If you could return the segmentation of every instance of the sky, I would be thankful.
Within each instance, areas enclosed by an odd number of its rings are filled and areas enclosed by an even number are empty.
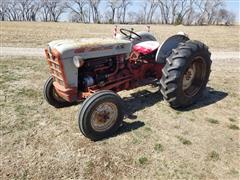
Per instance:
[[[226,9],[227,9],[235,14],[236,18],[236,22],[240,23],[240,0],[225,0]],[[141,3],[145,1],[146,0],[133,0],[133,4],[136,6],[133,6],[129,7],[129,10],[137,12],[137,11],[141,9],[140,6]],[[105,3],[107,2],[106,0],[102,0],[104,3],[101,3],[100,6],[101,10],[103,8],[106,8]],[[64,14],[63,20],[67,20],[68,17],[65,15]]]
[[[239,22],[240,22],[240,0],[226,0],[226,5],[228,10],[232,11],[236,16],[236,21]]]
[[[236,16],[236,21],[239,22],[240,22],[240,0],[225,0],[226,8],[227,9],[234,13]],[[141,4],[139,3],[146,1],[144,0],[133,0],[134,2],[138,2],[135,4]],[[133,7],[129,8],[132,10],[136,10],[135,11],[139,8]]]

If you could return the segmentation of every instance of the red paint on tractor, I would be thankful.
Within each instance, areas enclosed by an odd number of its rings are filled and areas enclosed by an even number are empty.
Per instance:
[[[144,54],[144,55],[149,54],[156,50],[159,46],[160,44],[156,41],[145,41],[147,42],[142,42],[135,45],[133,48],[134,51]]]
[[[66,78],[63,65],[61,61],[60,53],[55,49],[52,49],[50,54],[47,49],[45,49],[45,53],[47,58],[47,62],[48,62],[51,74],[54,80],[54,82],[53,84],[58,95],[60,96],[67,101],[70,102],[76,101],[78,97],[77,92],[77,88],[73,87],[69,87]]]
[[[88,87],[85,92],[81,92],[78,98],[80,101],[84,98],[88,97],[94,93],[95,92],[101,90],[111,90],[115,92],[118,92],[124,90],[129,90],[134,88],[152,83],[153,83],[153,79],[149,78],[149,80],[147,75],[152,76],[156,79],[157,79],[161,78],[163,65],[154,63],[154,60],[142,60],[140,61],[136,59],[135,60],[131,59],[125,60],[125,55],[118,55],[116,61],[117,62],[115,70],[110,74],[108,74],[108,78],[106,80],[104,84],[99,85],[99,84]],[[95,69],[93,73],[92,71],[93,77],[97,73],[98,69]],[[138,54],[137,52],[133,52],[132,54],[134,53]],[[127,66],[126,64],[127,61]]]
[[[48,50],[45,51],[50,69],[52,75],[54,79],[54,86],[58,95],[64,99],[69,102],[73,102],[77,100],[83,100],[90,96],[95,92],[101,90],[111,90],[117,92],[124,90],[129,90],[141,86],[153,83],[153,79],[160,79],[162,74],[161,69],[162,71],[163,65],[161,64],[156,64],[154,59],[140,59],[141,53],[134,51],[130,55],[129,59],[126,59],[126,55],[116,55],[116,65],[115,69],[111,73],[107,75],[107,78],[103,84],[95,84],[86,88],[84,91],[80,91],[75,87],[70,87],[67,83],[66,78],[64,72],[63,64],[61,62],[60,55],[57,50],[53,49],[52,51],[52,55],[49,54]],[[110,68],[110,67],[106,66],[102,66],[94,69],[90,76],[94,76]],[[91,66],[93,66],[99,62],[98,60],[91,61]],[[55,69],[55,65],[59,65],[59,69]]]
[[[88,52],[99,51],[106,50],[110,50],[114,47],[112,46],[98,46],[94,47],[89,47],[79,48],[74,51],[74,53],[79,53]]]
[[[53,84],[58,95],[64,99],[65,100],[69,102],[72,102],[77,100],[78,99],[78,95],[77,95],[78,93],[77,88],[73,87],[69,88],[65,88],[65,87],[60,85],[59,83],[55,81]]]

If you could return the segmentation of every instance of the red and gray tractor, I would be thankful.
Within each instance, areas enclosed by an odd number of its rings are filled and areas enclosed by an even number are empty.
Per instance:
[[[116,92],[127,90],[151,84],[158,84],[162,95],[172,108],[183,108],[191,105],[201,98],[209,78],[211,64],[210,53],[207,46],[199,41],[189,39],[187,35],[183,33],[179,33],[170,37],[160,44],[152,34],[148,32],[136,32],[126,29],[120,29],[121,34],[119,34],[114,38],[97,38],[73,40],[58,40],[49,43],[48,47],[45,51],[50,70],[51,75],[44,85],[44,97],[49,104],[57,108],[66,107],[83,101],[78,116],[79,128],[83,135],[90,139],[95,141],[108,137],[117,131],[123,120],[126,112],[124,108],[124,102]]]

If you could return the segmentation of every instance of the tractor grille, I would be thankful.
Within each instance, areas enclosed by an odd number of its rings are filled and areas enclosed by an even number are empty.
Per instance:
[[[47,59],[50,69],[50,72],[52,76],[54,81],[63,86],[65,86],[66,85],[64,79],[64,75],[63,66],[61,62],[59,57],[54,56],[54,55],[49,53],[48,50],[44,50],[46,51]]]

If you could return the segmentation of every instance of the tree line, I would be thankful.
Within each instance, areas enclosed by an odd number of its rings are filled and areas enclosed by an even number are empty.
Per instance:
[[[225,4],[224,0],[137,0],[62,0],[1,0],[0,13],[0,17],[2,21],[41,21],[48,22],[50,21],[57,22],[62,20],[66,21],[84,23],[120,23],[127,24],[125,23],[144,24],[173,24],[196,25],[201,25],[208,24],[206,25],[219,24],[230,25],[234,23],[235,19],[235,15],[225,8]]]

